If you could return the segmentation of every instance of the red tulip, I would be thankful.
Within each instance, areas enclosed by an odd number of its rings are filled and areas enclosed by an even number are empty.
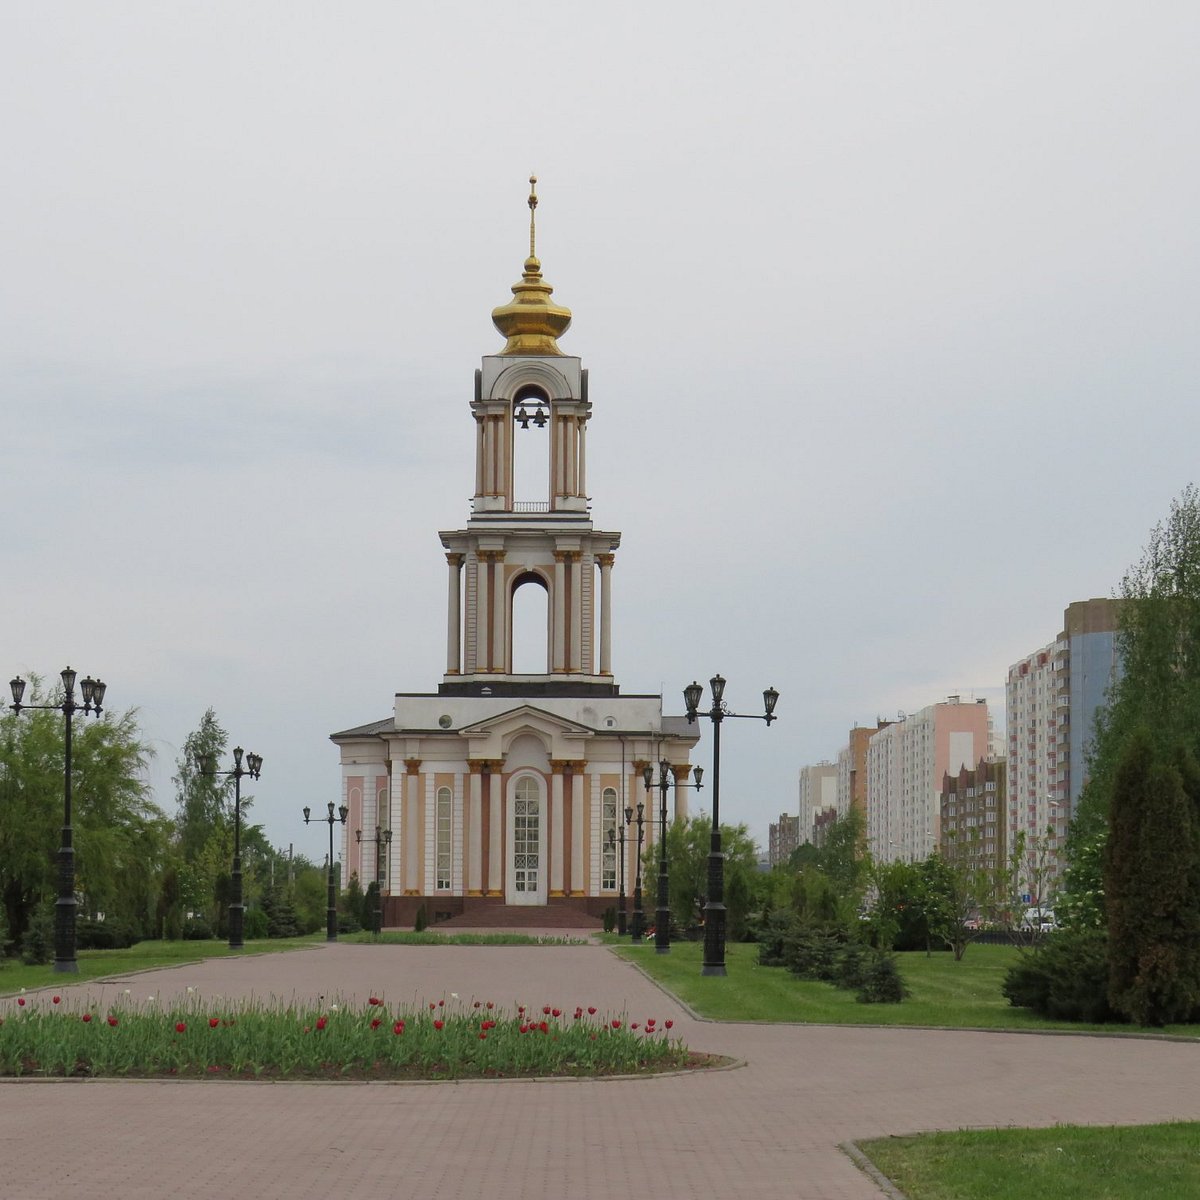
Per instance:
[[[481,1003],[476,999],[473,1003],[473,1008],[477,1009],[481,1007]]]
[[[381,1018],[373,1018],[370,1023],[370,1028],[374,1030],[380,1026],[382,1022]]]
[[[548,1022],[542,1021],[539,1026],[540,1031],[544,1034],[548,1034],[549,1030]]]
[[[23,1007],[26,1005],[26,1001],[24,997],[18,997],[17,1004],[18,1002],[18,1006]]]
[[[595,1016],[597,1009],[593,1006],[589,1006],[587,1009],[588,1014]]]
[[[635,1022],[630,1025],[631,1030],[637,1030],[640,1024]]]
[[[620,1020],[614,1019],[611,1022],[611,1027],[615,1030],[620,1028],[621,1024]]]
[[[405,1026],[403,1020],[397,1020],[393,1026],[393,1031],[394,1035],[399,1035],[403,1034]]]
[[[557,1007],[552,1010],[553,1017],[557,1018],[561,1016],[561,1011]]]
[[[55,994],[52,998],[52,1004],[58,1005],[61,1001],[61,996]]]
[[[186,1030],[186,1024],[183,1022],[177,1022],[175,1026],[175,1031],[180,1034],[184,1033]]]
[[[486,1040],[487,1036],[486,1032],[481,1031],[478,1036],[479,1036],[479,1040]]]
[[[542,1007],[542,1011],[544,1015],[549,1015],[551,1012],[551,1007],[548,1005]]]
[[[377,997],[371,996],[368,1001],[369,1005],[374,1006],[378,1006],[383,1002]]]
[[[444,1027],[444,1023],[441,1019],[434,1020],[434,1026],[435,1030],[441,1031]]]
[[[486,1004],[486,1008],[491,1011],[494,1007],[494,1003],[489,1000]]]
[[[669,1030],[673,1027],[673,1020],[669,1019],[664,1022],[665,1028]]]
[[[112,1027],[116,1027],[118,1024],[118,1020],[115,1016],[109,1015],[107,1018],[107,1023]]]
[[[316,1020],[315,1027],[318,1031],[325,1030],[328,1020],[327,1016],[323,1015]]]
[[[526,1034],[530,1027],[526,1024],[521,1024],[519,1027],[519,1032],[522,1034]]]
[[[89,1012],[85,1012],[81,1018],[84,1023],[90,1023],[92,1019],[92,1014]]]
[[[219,1019],[215,1017],[211,1017],[208,1023],[210,1028],[216,1028],[220,1023]]]

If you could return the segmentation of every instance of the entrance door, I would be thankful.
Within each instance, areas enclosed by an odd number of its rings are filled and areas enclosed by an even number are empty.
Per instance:
[[[546,903],[546,887],[544,853],[544,801],[540,778],[525,774],[516,781],[510,802],[509,844],[511,848],[507,874],[506,901],[510,904],[540,905]]]

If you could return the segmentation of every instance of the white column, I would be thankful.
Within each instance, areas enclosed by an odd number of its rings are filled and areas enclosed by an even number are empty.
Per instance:
[[[507,593],[504,583],[504,552],[494,552],[492,556],[494,562],[495,580],[494,593],[492,597],[493,617],[493,627],[492,641],[493,649],[491,667],[502,672],[507,670],[507,652],[505,635],[507,622]]]
[[[481,763],[471,762],[467,821],[468,825],[467,849],[468,853],[468,867],[467,890],[469,895],[479,895],[482,891],[482,786]]]
[[[570,668],[579,673],[582,669],[583,621],[582,568],[580,552],[573,552],[570,564],[572,604],[571,627],[572,635],[570,662]]]
[[[463,556],[458,553],[448,553],[446,556],[449,569],[447,617],[447,674],[459,674],[461,668],[460,645],[461,611],[461,567]]]
[[[564,561],[564,552],[555,550],[554,591],[552,610],[553,656],[551,667],[552,672],[562,672],[565,668],[565,621],[566,565]]]
[[[571,792],[572,798],[571,813],[572,817],[571,840],[572,849],[571,864],[571,888],[574,895],[582,895],[585,891],[584,839],[583,802],[584,790],[583,763],[577,763],[573,772]]]
[[[476,418],[477,432],[477,454],[475,491],[477,496],[483,495],[484,489],[484,472],[485,452],[484,419],[477,414]]]
[[[488,889],[492,894],[504,895],[504,876],[502,858],[502,823],[501,784],[500,762],[496,761],[489,777],[490,826],[489,831],[489,868]]]
[[[611,652],[611,572],[614,556],[610,553],[598,555],[600,565],[601,579],[600,661],[599,667],[601,675],[612,675]]]
[[[487,635],[489,614],[488,559],[490,555],[484,551],[476,551],[476,580],[476,604],[474,616],[476,635],[475,660],[475,671],[485,673],[490,670]]]
[[[552,762],[551,825],[550,871],[550,894],[559,896],[563,895],[563,861],[565,841],[563,823],[564,817],[562,765]]]
[[[586,418],[579,418],[579,441],[578,492],[579,496],[586,496]]]

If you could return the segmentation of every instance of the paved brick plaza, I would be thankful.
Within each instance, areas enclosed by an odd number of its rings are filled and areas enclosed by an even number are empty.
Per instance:
[[[742,1069],[627,1081],[477,1082],[442,1084],[294,1084],[164,1081],[20,1081],[0,1084],[0,1195],[7,1200],[146,1200],[174,1197],[321,1197],[560,1200],[622,1197],[829,1200],[878,1197],[883,1193],[836,1148],[839,1142],[893,1132],[1006,1124],[1131,1123],[1200,1117],[1200,1045],[1128,1039],[906,1030],[718,1024],[694,1021],[640,973],[601,947],[412,947],[337,945],[142,973],[111,984],[68,988],[101,1001],[130,988],[134,998],[183,994],[190,985],[204,995],[343,999],[360,1003],[381,991],[392,1004],[458,995],[518,1003],[628,1010],[631,1019],[672,1018],[690,1046],[746,1060]]]

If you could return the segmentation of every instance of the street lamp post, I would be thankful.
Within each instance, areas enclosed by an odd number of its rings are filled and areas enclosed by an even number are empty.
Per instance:
[[[375,905],[373,913],[373,932],[377,937],[382,933],[381,891],[382,887],[382,847],[391,843],[393,834],[391,829],[380,829],[377,825],[374,837],[366,840],[375,842],[376,850],[375,879]],[[356,833],[356,842],[361,844],[363,840],[361,828]]]
[[[327,863],[327,942],[336,942],[337,935],[336,889],[334,875],[333,835],[334,824],[339,822],[345,826],[350,809],[344,804],[337,809],[336,817],[334,804],[331,800],[328,804],[328,816],[316,820],[327,822],[329,826],[329,853]],[[311,811],[310,806],[305,806],[303,810],[305,825],[309,824]]]
[[[242,777],[247,776],[256,780],[260,778],[263,760],[261,756],[243,751],[241,746],[233,748],[234,766],[231,770],[217,770],[215,755],[206,754],[196,755],[196,765],[200,773],[212,777],[224,776],[233,778],[235,789],[234,826],[234,846],[231,877],[232,899],[229,908],[229,937],[228,944],[231,949],[240,949],[244,947],[243,932],[244,923],[243,886],[240,846],[240,784]]]
[[[619,850],[617,855],[619,886],[619,902],[617,916],[617,932],[619,936],[624,936],[627,931],[626,899],[625,890],[625,827],[618,819],[616,831],[610,828],[608,832],[608,842],[611,848],[615,844],[619,844]]]
[[[670,949],[670,911],[668,866],[666,836],[667,816],[667,796],[671,781],[672,769],[666,759],[659,761],[658,787],[660,795],[659,814],[659,866],[655,934],[656,954],[667,954]],[[691,786],[700,789],[704,769],[698,766],[693,770],[694,782],[690,784],[679,779],[675,781],[677,787]],[[643,769],[643,779],[648,794],[654,784],[653,765],[646,764]]]
[[[80,683],[83,704],[76,703],[74,691],[77,673],[68,666],[61,673],[63,696],[61,703],[50,705],[27,705],[22,703],[26,683],[19,675],[10,681],[13,712],[19,714],[23,708],[61,711],[65,720],[64,747],[64,817],[58,854],[58,877],[59,887],[55,910],[55,972],[77,973],[75,875],[72,820],[72,716],[77,712],[101,714],[106,683],[88,676]]]
[[[712,811],[712,827],[708,868],[708,891],[705,909],[705,937],[702,976],[726,976],[725,951],[724,858],[721,847],[719,803],[720,768],[720,735],[721,723],[725,717],[746,717],[750,719],[763,719],[768,725],[775,719],[774,710],[780,694],[772,687],[763,692],[765,714],[737,714],[730,711],[722,699],[726,680],[717,673],[710,681],[712,705],[706,714],[713,722]],[[702,685],[694,681],[684,689],[687,719],[689,724],[696,721],[703,692]]]
[[[636,943],[642,940],[644,928],[644,916],[642,904],[641,855],[644,836],[644,817],[645,805],[640,800],[636,806],[637,847],[633,918],[630,927],[631,940]],[[636,820],[633,807],[626,807],[625,811],[626,827],[630,826]]]

